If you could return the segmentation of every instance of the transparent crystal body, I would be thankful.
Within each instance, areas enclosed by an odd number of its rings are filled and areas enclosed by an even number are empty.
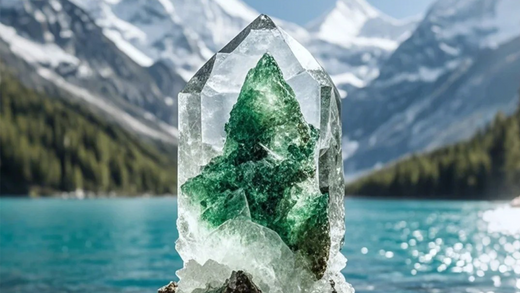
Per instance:
[[[179,95],[179,165],[178,220],[179,238],[175,247],[184,261],[184,268],[176,273],[180,277],[179,290],[186,293],[203,292],[221,286],[233,271],[244,271],[251,275],[255,284],[264,292],[335,292],[343,293],[354,292],[341,273],[347,261],[340,251],[344,236],[343,178],[341,144],[340,97],[330,78],[308,51],[273,23],[269,17],[261,15],[201,68]]]

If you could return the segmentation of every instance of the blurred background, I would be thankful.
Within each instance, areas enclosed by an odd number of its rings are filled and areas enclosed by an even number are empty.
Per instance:
[[[176,191],[177,94],[194,73],[210,58],[262,12],[274,17],[275,22],[301,43],[317,58],[336,84],[342,96],[343,150],[346,183],[347,233],[345,252],[350,261],[344,273],[360,292],[520,292],[520,211],[511,200],[520,195],[520,0],[334,0],[306,1],[244,0],[0,0],[0,197],[0,292],[136,292],[151,291],[169,281],[182,263],[174,249],[175,198],[143,199],[153,195],[174,195]],[[107,199],[85,202],[56,200],[60,198],[130,197],[139,199]],[[31,200],[26,199],[51,196],[55,199]]]

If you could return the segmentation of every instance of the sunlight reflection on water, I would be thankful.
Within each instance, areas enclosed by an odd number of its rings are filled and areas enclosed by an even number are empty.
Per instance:
[[[520,292],[520,210],[501,204],[480,202],[438,202],[430,201],[416,202],[390,201],[382,203],[374,201],[368,210],[352,201],[353,208],[347,203],[347,223],[347,244],[350,237],[358,235],[361,237],[349,240],[358,245],[357,255],[349,251],[345,252],[350,261],[345,271],[348,280],[352,282],[357,292],[415,292],[482,292],[507,293]],[[358,263],[369,261],[372,268],[368,279],[363,279],[365,286],[348,276],[358,269]],[[371,222],[369,240],[366,240],[367,234],[359,228]]]
[[[174,240],[178,237],[175,229],[176,203],[174,198],[156,199],[131,199],[74,201],[52,200],[0,200],[0,292],[28,292],[49,293],[64,292],[87,293],[95,292],[112,293],[136,293],[151,292],[175,278],[175,271],[182,266],[182,261],[174,249]],[[343,272],[356,289],[356,293],[416,293],[420,292],[439,293],[520,293],[520,209],[514,209],[502,204],[486,202],[394,201],[355,199],[345,199],[347,232],[343,251],[349,260]]]
[[[488,232],[500,232],[505,234],[512,235],[520,233],[520,208],[514,208],[509,206],[505,206],[491,210],[485,211],[482,216],[483,220],[488,223]]]

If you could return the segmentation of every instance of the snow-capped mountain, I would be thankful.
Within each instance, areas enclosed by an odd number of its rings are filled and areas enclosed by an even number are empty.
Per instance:
[[[71,98],[77,99],[95,107],[99,111],[103,111],[104,115],[139,133],[153,138],[175,143],[176,130],[174,126],[177,110],[171,97],[177,93],[183,85],[183,81],[175,72],[169,72],[171,86],[167,87],[159,85],[156,76],[160,63],[148,68],[142,67],[120,51],[105,35],[86,12],[67,0],[32,1],[18,0],[1,2],[0,16],[0,59],[15,71],[20,78],[26,85],[55,94],[58,90]]]
[[[309,31],[319,39],[343,46],[347,48],[354,45],[361,46],[374,46],[383,48],[389,51],[395,50],[401,41],[407,38],[415,26],[418,20],[397,20],[390,17],[375,9],[364,0],[338,0],[333,8],[317,20],[313,22],[309,25]]]
[[[312,37],[308,45],[310,49],[321,62],[331,75],[338,86],[347,89],[351,87],[363,87],[379,75],[379,67],[402,42],[408,38],[415,28],[419,20],[417,17],[405,20],[396,20],[375,9],[364,0],[338,0],[333,8],[308,26],[309,31]]]
[[[72,0],[91,13],[109,38],[137,62],[146,66],[158,60],[165,60],[187,81],[201,65],[260,14],[239,0],[87,0]],[[363,0],[339,0],[334,9],[321,19],[310,26],[310,33],[305,29],[294,24],[280,20],[275,21],[298,40],[307,46],[328,69],[339,84],[351,84],[358,87],[377,76],[377,67],[415,27],[416,21],[397,21],[376,10]],[[334,29],[343,30],[353,24],[352,19],[362,18],[355,24],[360,29],[354,34],[337,34],[335,38],[322,37],[335,34]],[[364,8],[346,11],[345,6]],[[322,28],[318,32],[314,32],[318,27]]]
[[[107,36],[125,53],[143,66],[148,66],[154,62],[161,60],[171,65],[186,81],[216,52],[226,44],[260,14],[238,0],[88,0],[72,0],[91,14]],[[296,25],[280,21],[285,28],[298,35],[305,37],[306,31]]]
[[[339,0],[332,9],[309,25],[308,29],[280,20],[274,20],[309,49],[331,75],[345,95],[343,110],[345,138],[346,171],[352,173],[373,168],[414,151],[422,151],[466,138],[490,121],[498,110],[512,110],[520,80],[520,2],[516,0],[438,0],[420,22],[414,19],[399,21],[385,15],[362,0]],[[105,113],[107,117],[146,136],[175,143],[177,103],[176,95],[186,81],[202,64],[260,14],[238,0],[4,0],[0,4],[0,58],[28,85],[51,93],[63,91]]]
[[[4,48],[1,58],[15,67],[26,68],[18,74],[30,86],[40,88],[45,84],[47,92],[52,87],[62,89],[105,112],[126,126],[130,125],[146,134],[175,136],[177,117],[177,92],[201,65],[260,14],[239,0],[51,0],[47,1],[25,0],[5,0],[0,3],[0,39]],[[373,76],[373,67],[383,61],[389,54],[380,54],[377,47],[373,53],[364,47],[348,48],[344,45],[348,43],[363,43],[355,40],[370,36],[394,44],[400,36],[393,35],[375,36],[370,32],[380,19],[387,21],[389,18],[376,11],[362,0],[340,0],[336,6],[347,5],[362,5],[372,20],[368,20],[357,36],[345,35],[338,36],[340,46],[291,23],[276,19],[278,24],[310,49],[333,74],[337,74],[339,82],[363,86],[366,76]],[[340,23],[352,17],[352,13],[335,17]],[[378,31],[383,31],[389,24],[385,22]]]
[[[509,112],[515,109],[520,81],[520,0],[439,0],[433,6],[410,38],[403,42],[380,68],[380,75],[364,88],[352,90],[348,99],[344,100],[344,120],[347,132],[345,140],[347,148],[346,171],[352,173],[373,168],[412,152],[428,150],[467,138],[491,121],[498,111]]]
[[[104,34],[122,51],[142,66],[149,66],[158,60],[162,60],[172,66],[185,80],[208,58],[212,55],[212,51],[198,35],[185,27],[178,11],[178,7],[168,0],[123,0],[119,1],[101,0],[84,1],[80,0],[71,0],[86,10],[103,30]]]

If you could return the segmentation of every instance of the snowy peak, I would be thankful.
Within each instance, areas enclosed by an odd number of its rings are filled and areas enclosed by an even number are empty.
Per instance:
[[[206,57],[212,55],[197,35],[185,28],[179,12],[181,8],[170,0],[91,0],[87,1],[81,0],[71,0],[88,11],[103,30],[104,34],[122,51],[140,65],[149,66],[161,60],[173,65],[174,70],[187,79]]]
[[[490,122],[498,111],[508,112],[516,107],[520,77],[520,0],[437,0],[409,38],[400,44],[387,60],[378,67],[380,75],[362,88],[351,90],[345,102],[344,123],[350,127],[346,129],[346,136],[357,143],[356,151],[346,160],[345,169],[355,172],[376,167],[413,152],[420,152],[468,138],[476,131]]]
[[[94,111],[101,112],[112,120],[146,137],[175,143],[177,133],[175,128],[177,108],[170,97],[175,95],[183,84],[182,79],[174,72],[168,72],[158,67],[146,68],[135,62],[120,50],[110,39],[104,30],[99,27],[89,13],[69,0],[50,0],[46,1],[30,0],[15,0],[19,2],[0,2],[0,57],[9,67],[13,67],[26,86],[48,92],[54,97],[57,93],[67,99],[75,99],[90,106]],[[169,80],[169,85],[165,87],[159,78],[166,76]]]
[[[432,82],[445,73],[455,69],[465,62],[472,59],[484,49],[495,49],[520,35],[520,1],[516,0],[439,0],[432,7],[411,38],[400,46],[389,59],[385,66],[380,69],[382,82],[391,84],[405,80],[409,81],[415,79]]]
[[[106,36],[117,45],[119,49],[143,66],[149,66],[155,62],[162,62],[169,65],[187,81],[199,68],[202,64],[258,16],[257,12],[239,0],[69,0],[84,8],[92,15],[98,26],[102,27]],[[293,35],[306,37],[306,31],[295,25],[282,22],[282,26],[290,31]]]
[[[348,44],[354,38],[358,36],[365,23],[370,19],[378,16],[378,13],[367,3],[362,0],[339,0],[331,10],[309,26],[309,30],[322,39],[332,43]]]
[[[306,46],[327,70],[341,91],[344,99],[352,88],[358,88],[363,87],[379,76],[379,69],[402,42],[410,36],[415,29],[420,19],[396,20],[372,7],[366,0],[338,0],[333,8],[308,26],[310,42],[305,42]]]
[[[215,0],[216,3],[230,15],[232,15],[239,18],[242,18],[248,21],[257,17],[258,13],[254,10],[240,1],[236,0]]]
[[[338,0],[333,8],[320,18],[309,25],[309,29],[315,37],[328,42],[346,47],[350,47],[353,45],[382,47],[388,50],[394,50],[402,39],[410,33],[414,29],[417,22],[416,20],[400,21],[392,18],[377,10],[364,0]]]

